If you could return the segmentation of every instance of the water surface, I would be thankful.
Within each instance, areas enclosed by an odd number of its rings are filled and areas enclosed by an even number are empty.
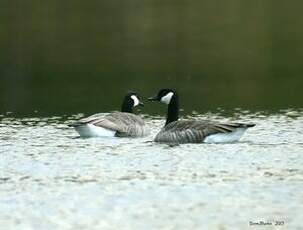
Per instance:
[[[271,114],[238,110],[229,115],[212,113],[190,115],[186,118],[224,120],[239,120],[245,122],[255,122],[257,126],[248,130],[240,142],[229,144],[187,144],[175,146],[154,143],[150,141],[164,123],[163,117],[144,116],[152,130],[151,136],[136,139],[120,138],[101,138],[79,139],[75,131],[66,125],[84,115],[82,114],[69,116],[17,118],[9,114],[1,115],[0,130],[0,224],[8,229],[165,229],[240,229],[265,228],[257,226],[249,226],[249,222],[265,222],[284,221],[284,225],[278,229],[302,229],[301,215],[303,206],[302,194],[303,182],[303,112],[298,110],[289,110]]]

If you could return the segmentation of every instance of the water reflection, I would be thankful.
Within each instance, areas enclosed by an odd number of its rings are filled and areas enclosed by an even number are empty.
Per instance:
[[[261,1],[252,5],[250,1],[236,0],[227,3],[212,1],[144,1],[138,2],[117,0],[113,2],[93,0],[89,2],[66,3],[56,0],[47,0],[42,3],[38,1],[25,2],[16,4],[11,1],[6,1],[3,6],[4,11],[1,15],[0,58],[0,112],[12,111],[21,115],[33,116],[36,110],[43,116],[62,114],[106,112],[117,108],[126,90],[131,89],[138,91],[145,97],[162,87],[177,88],[182,96],[182,105],[186,112],[194,109],[200,112],[212,111],[219,106],[225,108],[241,107],[256,111],[266,109],[277,111],[282,108],[295,107],[302,108],[301,89],[303,84],[301,59],[302,53],[301,11],[302,3],[298,1],[291,4],[281,2]],[[146,107],[146,113],[157,114],[161,110],[157,107]]]

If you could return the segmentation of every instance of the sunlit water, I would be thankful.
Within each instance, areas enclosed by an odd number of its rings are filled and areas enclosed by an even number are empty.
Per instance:
[[[151,141],[164,122],[162,117],[145,117],[153,132],[149,137],[135,139],[121,138],[102,138],[80,139],[75,131],[66,125],[81,116],[36,118],[14,118],[10,115],[2,115],[0,125],[0,225],[6,229],[277,229],[302,229],[303,191],[303,111],[289,111],[274,114],[254,113],[243,111],[236,112],[231,117],[214,114],[194,115],[194,119],[234,120],[257,123],[256,127],[249,129],[240,142],[231,144],[188,144],[176,146],[155,143]],[[264,221],[275,225],[275,221],[284,221],[284,226],[250,226],[250,222]]]

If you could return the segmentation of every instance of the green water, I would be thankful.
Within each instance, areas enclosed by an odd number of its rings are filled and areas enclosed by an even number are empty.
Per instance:
[[[194,110],[200,112],[213,111],[218,108],[231,109],[238,107],[255,111],[261,110],[272,111],[288,108],[302,108],[303,67],[302,63],[303,49],[303,23],[301,9],[303,5],[302,1],[271,1],[267,0],[247,1],[238,0],[226,1],[145,0],[115,1],[63,1],[56,0],[34,1],[5,1],[0,4],[0,113],[11,111],[17,116],[71,114],[81,112],[87,114],[112,110],[120,108],[121,98],[126,90],[131,89],[138,91],[144,98],[153,94],[161,87],[176,87],[181,94],[182,106],[187,114]],[[162,112],[161,108],[156,106],[145,106],[145,113],[156,114]]]

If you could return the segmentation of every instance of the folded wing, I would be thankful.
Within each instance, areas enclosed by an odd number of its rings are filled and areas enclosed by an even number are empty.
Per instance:
[[[146,128],[143,120],[138,116],[130,113],[122,112],[114,112],[106,115],[102,114],[97,114],[84,118],[73,124],[71,126],[75,127],[87,124],[90,124],[95,126],[104,128],[109,130],[116,131],[116,136],[130,136],[128,137],[144,136],[146,133]]]
[[[200,121],[192,120],[188,121],[176,121],[169,124],[162,129],[158,134],[154,140],[158,142],[179,143],[201,143],[208,136],[213,134],[224,133],[230,133],[234,131],[239,128],[246,128],[253,127],[255,124],[231,123],[216,123],[207,121],[207,120],[203,121],[199,120]]]

